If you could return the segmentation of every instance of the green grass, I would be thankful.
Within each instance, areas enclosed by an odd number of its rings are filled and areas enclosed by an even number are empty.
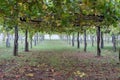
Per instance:
[[[39,54],[40,52],[40,56],[43,56],[43,60],[42,58],[41,61],[42,63],[42,60],[45,61],[45,62],[50,64],[50,63],[55,66],[59,64],[59,65],[62,64],[58,62],[61,62],[61,55],[68,53],[71,55],[75,53],[79,53],[80,54],[82,53],[89,54],[91,53],[95,55],[96,57],[96,43],[94,47],[91,46],[91,43],[88,43],[87,49],[87,53],[85,53],[83,50],[84,46],[83,42],[81,45],[80,43],[80,49],[77,49],[76,45],[77,47],[76,42],[74,47],[73,47],[70,45],[66,43],[68,42],[57,40],[46,40],[42,42],[38,42],[40,43],[36,45],[38,46],[34,46],[34,44],[32,49],[30,49],[30,52],[24,52],[24,43],[19,42],[19,55],[21,54],[26,56],[25,60],[24,61],[29,58],[29,54],[30,56],[33,52],[34,54],[38,53]],[[9,59],[16,58],[13,55],[13,42],[10,48],[6,48],[5,45],[4,41],[2,44],[4,44],[0,46],[0,59]],[[106,48],[102,49],[102,56],[106,56],[116,59],[117,62],[118,60],[118,50],[117,52],[113,52],[112,49],[112,44],[107,44],[106,42],[105,47]],[[31,64],[35,64],[34,63],[36,59],[32,58],[31,59]],[[46,60],[44,58],[45,56]]]
[[[80,44],[80,49],[77,49],[77,47],[76,42],[74,47],[73,47],[70,45],[66,43],[68,42],[57,40],[45,40],[47,41],[39,42],[40,43],[36,46],[33,45],[33,48],[29,50],[32,51],[50,51],[54,52],[55,51],[59,53],[62,52],[67,52],[65,51],[74,52],[84,52],[83,49],[84,51],[83,47],[84,49],[84,44],[82,44],[84,43]],[[6,48],[5,46],[5,42],[1,42],[2,45],[0,45],[0,58],[8,58],[13,56],[13,42],[10,43],[12,43],[10,48]],[[106,42],[105,47],[106,48],[102,49],[102,54],[101,52],[102,56],[112,55],[110,56],[118,56],[118,52],[113,52],[112,49],[112,44],[107,44]],[[94,47],[92,47],[90,41],[87,46],[87,52],[90,53],[88,52],[95,54],[96,56],[96,43]],[[20,54],[24,53],[24,43],[19,42],[19,51],[18,49],[19,53]]]

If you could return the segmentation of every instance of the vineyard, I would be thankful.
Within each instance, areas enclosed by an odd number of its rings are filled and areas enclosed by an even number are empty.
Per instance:
[[[0,80],[120,80],[120,0],[0,0]]]

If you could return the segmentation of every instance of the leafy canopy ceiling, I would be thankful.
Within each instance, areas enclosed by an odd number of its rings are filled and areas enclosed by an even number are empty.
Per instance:
[[[78,27],[81,28],[81,26],[89,25],[89,26],[98,24],[99,22],[99,26],[101,24],[107,25],[107,24],[111,25],[118,22],[120,18],[120,0],[0,0],[0,18],[1,16],[3,20],[0,21],[2,22],[6,21],[7,26],[8,25],[21,24],[24,22],[27,24],[34,24],[31,26],[35,26],[38,28],[32,28],[35,29],[40,29],[46,31],[44,30],[50,31],[48,30],[55,31],[65,31],[70,29],[74,30],[78,30]]]

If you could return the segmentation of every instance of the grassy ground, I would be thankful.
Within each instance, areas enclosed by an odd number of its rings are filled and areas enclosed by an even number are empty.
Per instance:
[[[88,45],[87,52],[84,52],[83,49],[83,44],[81,44],[81,48],[79,49],[76,48],[69,45],[64,41],[43,41],[38,44],[38,46],[34,46],[29,52],[24,52],[23,42],[22,44],[21,42],[19,45],[19,56],[15,57],[12,56],[12,53],[13,47],[9,48],[5,48],[4,44],[0,46],[0,80],[119,80],[120,70],[120,66],[118,63],[118,52],[113,52],[112,49],[111,44],[106,44],[105,50],[104,48],[102,51],[102,57],[95,57],[96,55],[96,47],[91,47],[90,42]]]

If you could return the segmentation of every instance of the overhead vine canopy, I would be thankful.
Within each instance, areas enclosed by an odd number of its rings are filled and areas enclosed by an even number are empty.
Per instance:
[[[120,18],[120,0],[0,0],[0,17],[4,20],[1,20],[2,24],[5,20],[7,25],[14,25],[23,23],[23,22],[27,24],[32,24],[38,28],[32,28],[34,29],[39,29],[45,31],[51,31],[60,32],[65,31],[70,29],[71,31],[76,30],[82,26],[90,25],[88,26],[95,25],[96,27],[96,23],[100,25],[100,24],[104,25],[108,25],[117,24]]]

